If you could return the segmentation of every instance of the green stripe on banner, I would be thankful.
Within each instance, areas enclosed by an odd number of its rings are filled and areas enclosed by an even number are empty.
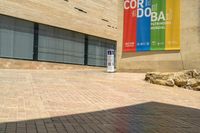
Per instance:
[[[166,24],[165,26],[166,18],[166,0],[152,0],[152,8],[151,25],[151,50],[165,50],[165,30]]]

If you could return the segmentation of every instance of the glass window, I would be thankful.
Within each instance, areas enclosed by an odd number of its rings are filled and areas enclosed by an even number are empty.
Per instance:
[[[0,56],[3,57],[19,58],[24,59],[32,59],[33,53],[33,40],[34,36],[33,31],[33,23],[17,19],[10,17],[4,16],[0,16]]]
[[[115,43],[114,41],[110,41],[105,39],[97,38],[98,37],[89,36],[88,39],[88,65],[97,66],[106,66],[107,58],[107,50],[110,49],[114,49],[115,51]]]
[[[79,33],[74,32],[58,28],[43,25],[39,25],[39,52],[38,54],[39,60],[49,61],[58,62],[68,63],[79,64],[84,64],[84,35]]]
[[[108,49],[116,49],[115,41],[108,40],[92,36],[88,36],[88,51],[89,52],[85,53],[85,35],[80,33],[67,30],[50,26],[39,24],[38,43],[38,54],[38,60],[44,61],[48,61],[64,63],[80,64],[84,64],[85,54],[87,54],[87,61],[88,65],[97,66],[106,66],[107,57],[106,54]],[[0,57],[5,57],[25,59],[33,59],[33,54],[34,32],[34,23],[11,17],[0,15]]]

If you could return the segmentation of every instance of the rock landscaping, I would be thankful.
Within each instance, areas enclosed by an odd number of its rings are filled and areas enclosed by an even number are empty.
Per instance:
[[[184,70],[186,71],[176,72],[167,73],[153,72],[148,72],[145,77],[145,80],[151,83],[161,85],[173,87],[176,86],[181,87],[186,89],[197,90],[195,91],[200,91],[200,70]]]

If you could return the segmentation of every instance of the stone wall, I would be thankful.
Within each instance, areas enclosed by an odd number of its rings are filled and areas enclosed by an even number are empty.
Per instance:
[[[80,65],[67,64],[57,63],[46,62],[38,61],[21,60],[14,59],[0,58],[0,69],[38,69],[51,70],[55,70],[53,69],[57,70],[61,69],[68,70],[83,70],[85,69],[90,70],[88,69],[95,70],[106,71],[106,69],[102,67],[95,67]]]
[[[118,6],[118,28],[119,26],[118,42],[117,49],[118,47],[117,67],[119,71],[131,71],[136,72],[159,71],[177,71],[185,69],[196,69],[200,68],[200,12],[200,0],[181,0],[181,50],[179,51],[160,51],[152,52],[130,53],[123,53],[122,51],[123,27],[123,1],[125,0],[120,0]]]
[[[159,71],[176,71],[186,69],[191,69],[200,68],[200,11],[200,0],[181,0],[181,51],[162,51],[154,52],[132,53],[122,53],[122,49],[123,19],[123,0],[83,0],[85,1],[75,0],[67,2],[63,0],[0,0],[0,14],[2,14],[24,19],[45,24],[72,30],[92,35],[114,40],[117,40],[118,43],[117,48],[117,67],[118,71],[132,71],[136,72]],[[77,11],[74,7],[80,8],[87,12],[87,14]],[[116,21],[118,16],[118,22]],[[104,21],[107,20],[108,22]]]
[[[88,34],[105,38],[113,40],[117,40],[117,6],[118,0],[68,0],[70,1],[64,0],[0,0],[0,14],[2,14],[36,22],[66,29],[68,29]],[[78,9],[84,10],[84,12],[78,11]]]

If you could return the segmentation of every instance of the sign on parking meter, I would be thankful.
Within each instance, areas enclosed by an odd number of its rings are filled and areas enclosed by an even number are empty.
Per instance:
[[[116,52],[112,49],[108,49],[110,50],[107,50],[107,72],[115,72],[115,65],[114,52]]]

